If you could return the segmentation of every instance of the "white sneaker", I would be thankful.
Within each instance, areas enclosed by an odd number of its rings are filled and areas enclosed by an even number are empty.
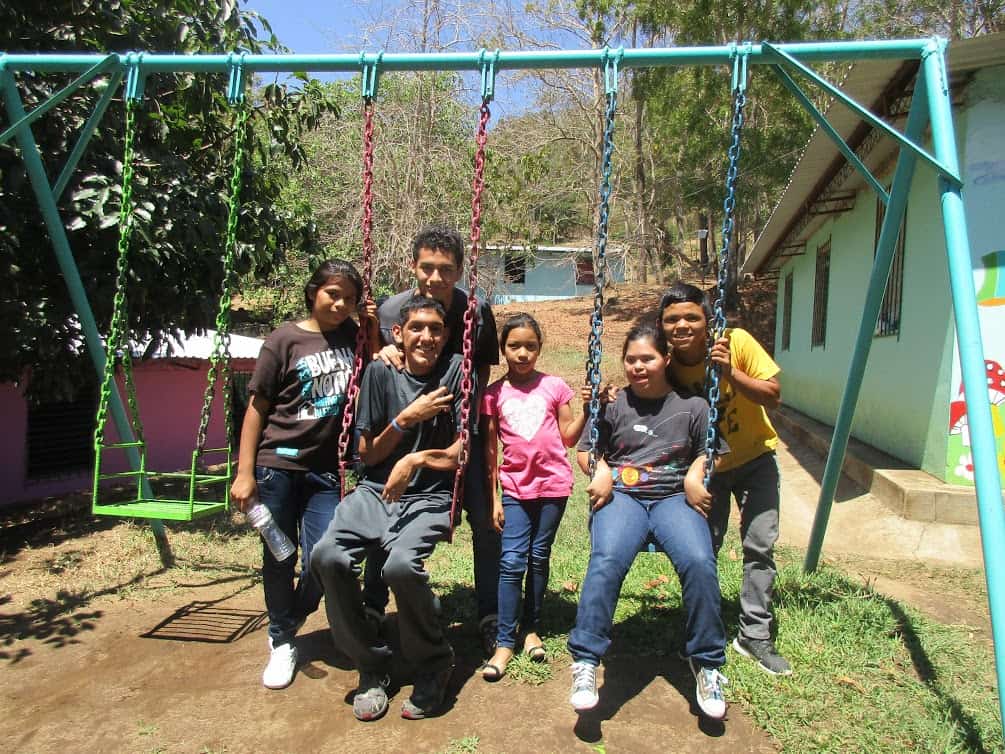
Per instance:
[[[293,643],[286,643],[271,647],[269,662],[263,672],[262,681],[265,687],[271,689],[280,689],[285,688],[291,684],[294,677],[297,665],[297,650]]]
[[[569,701],[576,711],[584,711],[592,709],[598,704],[599,698],[597,691],[597,666],[585,662],[577,661],[572,664],[572,689]]]
[[[728,683],[728,679],[715,668],[701,666],[696,663],[693,658],[689,658],[689,665],[696,680],[696,699],[702,714],[713,720],[720,720],[725,717],[727,706],[721,686]]]

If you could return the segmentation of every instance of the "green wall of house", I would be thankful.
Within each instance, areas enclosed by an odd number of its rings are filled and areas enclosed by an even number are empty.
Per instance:
[[[854,436],[938,477],[944,479],[954,331],[936,179],[932,171],[919,164],[914,177],[907,212],[902,311],[899,335],[874,337],[852,430]],[[825,423],[833,424],[837,414],[861,317],[873,259],[876,228],[876,198],[870,190],[859,191],[854,208],[825,223],[807,242],[804,254],[789,261],[782,269],[778,287],[778,313],[782,312],[786,276],[794,275],[790,348],[782,350],[782,316],[776,317],[776,359],[783,371],[783,402]],[[831,257],[825,345],[811,347],[814,281],[818,248],[830,241]]]

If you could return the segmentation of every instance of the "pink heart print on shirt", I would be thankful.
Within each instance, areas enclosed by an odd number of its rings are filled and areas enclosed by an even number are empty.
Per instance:
[[[502,416],[513,431],[526,441],[530,442],[539,430],[544,420],[547,408],[544,399],[537,395],[530,395],[523,399],[512,397],[502,402],[500,408]]]

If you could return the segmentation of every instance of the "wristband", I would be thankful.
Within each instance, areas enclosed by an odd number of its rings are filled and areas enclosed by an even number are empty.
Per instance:
[[[391,420],[391,427],[399,433],[404,434],[405,430],[397,421],[396,417]]]

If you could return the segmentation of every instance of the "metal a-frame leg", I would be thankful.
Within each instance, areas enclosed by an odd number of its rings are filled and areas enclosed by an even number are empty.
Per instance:
[[[71,250],[38,147],[29,125],[25,122],[16,130],[16,140],[51,241],[56,258],[81,324],[87,350],[100,381],[103,374],[105,363],[104,347]],[[17,123],[26,117],[26,111],[10,71],[0,70],[3,88],[3,97],[10,122]],[[134,441],[134,436],[117,388],[113,383],[110,406],[119,437],[124,441]],[[162,564],[169,568],[174,561],[163,522],[151,519],[151,527]],[[139,469],[139,455],[133,448],[127,450],[128,461],[134,470]],[[144,496],[150,496],[150,489],[144,489]]]

